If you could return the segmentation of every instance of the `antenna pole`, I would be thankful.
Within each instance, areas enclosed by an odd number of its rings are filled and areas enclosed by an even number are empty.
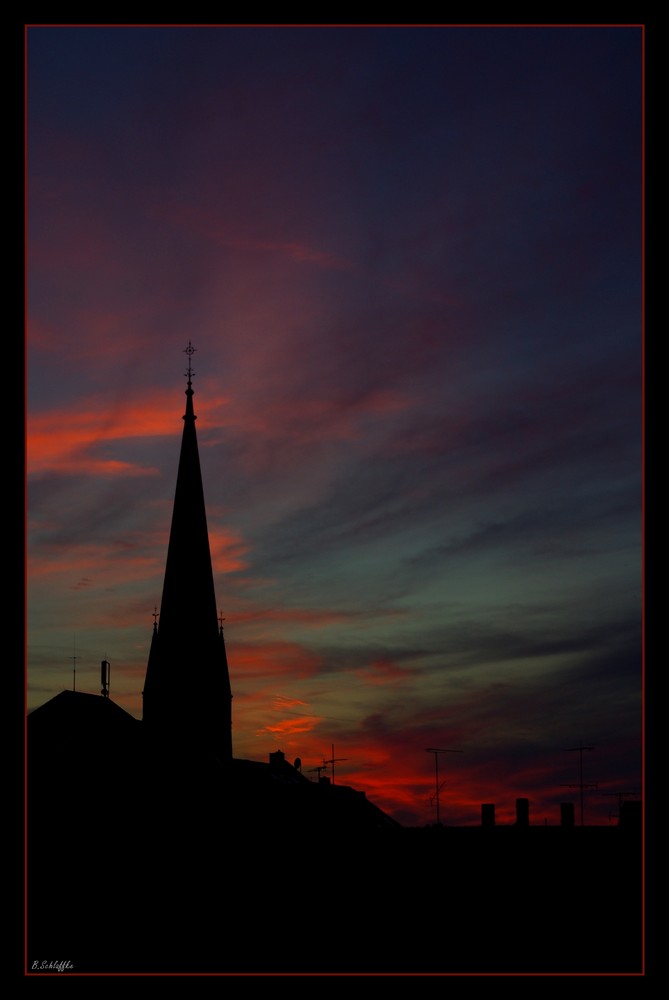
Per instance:
[[[596,748],[593,746],[585,746],[580,742],[578,747],[565,748],[565,752],[579,752],[579,781],[578,786],[580,790],[580,826],[584,827],[584,787],[598,787],[595,785],[585,785],[583,781],[583,751],[592,751]]]
[[[332,768],[332,783],[334,786],[335,780],[335,763],[341,761],[347,760],[347,758],[334,758],[334,744],[331,744],[331,748],[332,756],[328,761],[324,759],[323,763],[324,767],[328,764],[330,764]]]
[[[73,692],[76,692],[76,659],[81,658],[76,655],[76,635],[73,640],[73,654],[71,658],[73,662]]]
[[[110,667],[110,663],[106,658],[101,661],[101,695],[105,698],[109,698],[110,688],[110,675],[111,671]]]
[[[434,753],[435,757],[435,790],[436,804],[437,826],[438,828],[440,824],[440,811],[439,790],[440,792],[438,761],[439,754],[444,753],[460,753],[464,751],[453,749],[426,748],[426,752]]]

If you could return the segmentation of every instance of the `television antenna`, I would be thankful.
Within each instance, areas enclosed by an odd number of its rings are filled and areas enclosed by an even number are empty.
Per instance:
[[[618,812],[617,817],[619,821],[622,808],[623,800],[627,797],[637,797],[639,793],[636,791],[626,791],[608,792],[602,793],[608,796],[616,796],[618,799]]]
[[[335,785],[335,763],[348,760],[348,758],[335,758],[334,753],[334,744],[331,744],[331,750],[332,756],[329,760],[323,759],[324,766],[331,765],[332,771],[332,784]]]
[[[440,807],[439,792],[445,781],[440,786],[439,779],[439,768],[438,766],[439,754],[450,753],[462,753],[462,750],[441,748],[426,748],[426,752],[434,753],[435,759],[435,793],[430,803],[436,799],[437,826],[440,826]]]
[[[432,807],[434,804],[437,792],[436,793],[436,789],[429,798],[429,803]],[[447,779],[444,779],[439,786],[439,792],[446,785]]]
[[[587,746],[580,743],[578,747],[565,748],[565,752],[579,752],[579,782],[576,784],[570,784],[562,785],[572,788],[576,787],[580,789],[580,826],[584,827],[584,788],[598,788],[597,783],[591,784],[584,783],[583,778],[583,752],[596,750],[594,746]]]
[[[70,658],[73,662],[73,692],[76,692],[76,659],[80,658],[76,653],[76,634],[73,638],[73,654]]]

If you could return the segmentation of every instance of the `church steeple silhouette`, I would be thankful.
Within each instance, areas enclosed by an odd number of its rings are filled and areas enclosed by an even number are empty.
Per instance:
[[[222,625],[219,621],[215,592],[193,406],[192,356],[195,351],[190,341],[185,351],[188,357],[186,408],[160,613],[154,616],[153,633],[143,695],[143,722],[175,747],[191,747],[203,744],[224,763],[232,759],[231,719],[231,691]]]

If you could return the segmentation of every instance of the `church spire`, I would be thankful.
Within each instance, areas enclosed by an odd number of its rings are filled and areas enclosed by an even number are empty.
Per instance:
[[[143,717],[145,722],[175,741],[184,737],[189,743],[204,742],[223,761],[231,759],[231,692],[223,633],[219,626],[195,423],[192,358],[195,349],[190,341],[185,351],[188,357],[186,408],[159,620],[155,621],[145,683]]]

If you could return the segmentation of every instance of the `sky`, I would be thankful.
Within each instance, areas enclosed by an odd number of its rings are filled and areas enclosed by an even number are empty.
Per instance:
[[[27,684],[30,709],[66,688],[99,693],[99,660],[111,661],[111,697],[138,718],[153,622],[160,601],[185,404],[186,345],[193,341],[194,402],[217,597],[223,616],[233,695],[234,756],[263,760],[279,748],[314,780],[334,749],[336,781],[351,784],[404,824],[435,823],[437,786],[442,823],[477,825],[482,803],[495,803],[498,823],[513,822],[517,797],[529,798],[531,822],[558,824],[560,801],[579,803],[579,760],[582,756],[586,823],[611,823],[620,795],[642,791],[641,496],[642,470],[642,28],[638,27],[134,27],[27,27]]]

